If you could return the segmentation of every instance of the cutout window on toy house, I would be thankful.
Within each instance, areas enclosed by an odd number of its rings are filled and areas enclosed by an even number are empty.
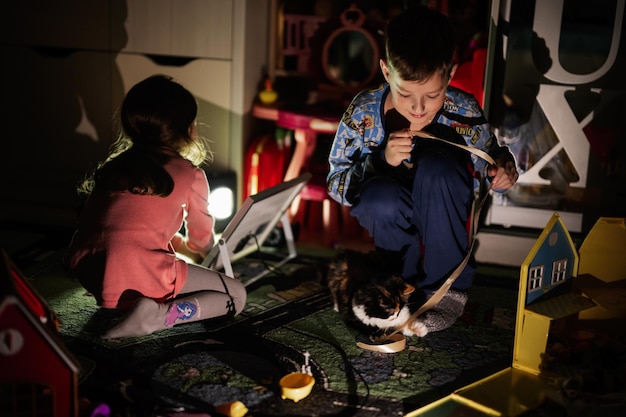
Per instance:
[[[48,386],[34,383],[22,382],[15,382],[17,383],[0,384],[0,411],[13,410],[14,415],[24,416],[29,415],[41,417],[54,417],[54,391]]]
[[[553,264],[552,285],[556,285],[563,282],[567,279],[566,275],[567,271],[567,259],[562,259],[558,260],[555,260]]]
[[[534,267],[529,270],[528,287],[528,292],[536,291],[542,288],[543,277],[544,273],[544,269],[543,265]]]

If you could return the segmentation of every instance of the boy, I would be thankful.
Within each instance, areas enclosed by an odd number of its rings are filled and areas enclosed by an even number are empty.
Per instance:
[[[330,171],[327,178],[330,197],[351,208],[350,212],[373,237],[377,251],[382,252],[401,276],[428,296],[436,291],[465,256],[468,249],[467,223],[479,181],[477,177],[488,177],[493,190],[503,192],[514,185],[518,177],[514,159],[507,148],[500,147],[492,135],[482,110],[473,96],[449,86],[456,69],[455,58],[456,48],[454,31],[445,15],[424,7],[407,9],[388,23],[385,43],[386,55],[379,63],[386,82],[378,88],[359,93],[343,115],[329,155]],[[474,277],[475,268],[470,261],[441,302],[418,318],[429,332],[446,329],[461,315]],[[416,137],[411,132],[419,129],[449,141],[485,150],[496,162],[497,166],[490,166],[483,160],[452,145]]]

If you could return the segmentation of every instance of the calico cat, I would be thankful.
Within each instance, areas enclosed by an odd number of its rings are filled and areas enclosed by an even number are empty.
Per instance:
[[[373,339],[379,338],[394,331],[407,322],[414,311],[422,305],[424,301],[412,285],[407,283],[399,276],[390,272],[385,260],[376,252],[365,253],[347,250],[340,253],[330,262],[327,282],[334,304],[334,309],[340,313],[348,324],[367,334]],[[408,336],[416,335],[422,337],[428,333],[426,326],[418,319],[414,319],[403,328],[402,333]]]

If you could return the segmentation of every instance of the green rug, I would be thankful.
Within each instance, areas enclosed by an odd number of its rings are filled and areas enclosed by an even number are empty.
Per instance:
[[[382,416],[401,415],[447,394],[457,388],[510,365],[514,332],[513,327],[517,288],[515,276],[503,270],[483,270],[470,294],[464,315],[449,329],[419,338],[408,338],[407,349],[394,355],[363,351],[355,345],[355,331],[347,326],[332,308],[330,297],[323,281],[328,258],[302,255],[250,286],[247,305],[243,313],[236,318],[212,320],[178,326],[152,335],[113,342],[103,341],[98,337],[113,317],[111,311],[98,309],[93,298],[68,277],[57,253],[23,270],[62,321],[60,332],[69,349],[84,363],[80,378],[82,390],[89,395],[101,396],[103,392],[120,396],[119,387],[132,381],[133,393],[124,387],[123,397],[138,397],[156,407],[183,406],[187,409],[208,411],[220,403],[235,399],[242,400],[255,416],[278,416],[339,415]],[[311,370],[317,382],[310,396],[297,403],[281,398],[277,380],[281,376],[301,369],[306,351],[310,354]],[[271,260],[247,259],[235,265],[237,278],[245,280],[271,265]]]
[[[367,395],[384,398],[416,402],[427,401],[429,394],[433,400],[440,396],[438,388],[455,383],[464,373],[487,374],[493,366],[507,366],[511,361],[511,350],[514,332],[513,328],[514,312],[511,308],[515,303],[509,290],[475,286],[472,291],[464,315],[451,328],[441,332],[432,333],[423,338],[414,337],[408,338],[407,348],[402,352],[390,354],[360,350],[355,343],[356,332],[344,324],[338,313],[329,308],[283,326],[267,333],[265,337],[301,352],[309,351],[316,366],[324,371],[324,383],[330,390],[348,393],[353,392],[354,381],[358,382],[356,393],[362,396]]]
[[[45,265],[39,268],[35,267],[28,268],[34,271],[29,275],[35,287],[43,296],[61,320],[61,335],[68,338],[101,345],[114,349],[122,348],[134,344],[196,334],[207,334],[207,322],[185,324],[181,326],[176,326],[151,335],[127,338],[121,340],[107,341],[101,339],[100,335],[119,314],[114,310],[99,309],[93,296],[86,292],[78,282],[70,278],[60,260],[60,254],[50,254]],[[226,320],[213,320],[209,328],[213,332],[259,315],[268,313],[296,299],[325,290],[321,283],[319,260],[309,260],[308,262],[290,263],[284,265],[266,280],[261,280],[249,290],[245,310],[237,317]],[[271,261],[253,260],[241,262],[234,266],[236,278],[245,281],[267,268],[272,268]]]

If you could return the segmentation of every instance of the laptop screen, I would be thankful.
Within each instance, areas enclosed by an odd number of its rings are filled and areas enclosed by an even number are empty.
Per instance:
[[[263,244],[283,215],[311,177],[311,173],[304,173],[298,177],[262,191],[254,195],[249,196],[226,227],[221,235],[222,243],[227,249],[230,262],[234,262],[258,250]],[[218,242],[213,248],[202,263],[203,266],[219,269],[223,266],[219,254],[220,250]]]

